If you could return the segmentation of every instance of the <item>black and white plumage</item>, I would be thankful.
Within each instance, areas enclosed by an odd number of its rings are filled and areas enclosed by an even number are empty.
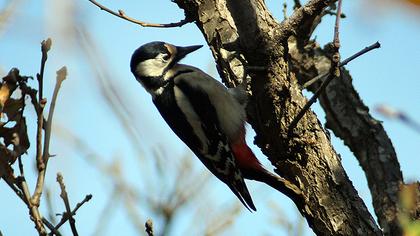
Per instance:
[[[264,182],[277,189],[281,188],[280,179],[263,168],[245,142],[245,129],[246,115],[244,107],[246,95],[241,88],[228,89],[219,82],[199,69],[188,65],[178,64],[178,62],[188,54],[202,47],[200,46],[179,47],[163,42],[151,42],[138,48],[132,56],[130,66],[135,77],[151,95],[153,102],[166,122],[175,133],[194,153],[213,174],[226,184],[245,206],[249,209],[256,210],[244,180],[246,178]]]

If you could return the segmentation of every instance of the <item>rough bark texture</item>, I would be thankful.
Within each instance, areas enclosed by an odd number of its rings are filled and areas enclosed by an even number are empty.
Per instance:
[[[290,196],[317,235],[380,235],[381,233],[347,176],[341,164],[339,155],[332,148],[329,138],[313,112],[308,111],[299,123],[292,135],[288,135],[289,124],[306,102],[297,81],[289,67],[291,59],[288,53],[288,37],[291,32],[297,32],[300,24],[307,25],[305,19],[314,20],[331,1],[310,1],[286,21],[279,24],[272,16],[262,0],[176,0],[177,4],[184,9],[187,17],[195,20],[209,45],[218,66],[218,70],[225,83],[230,86],[240,83],[245,77],[249,84],[250,100],[248,109],[249,121],[257,134],[255,142],[276,168],[277,173],[298,186],[302,190],[303,195]]]
[[[403,184],[403,178],[394,148],[381,123],[370,115],[368,107],[363,102],[354,88],[352,84],[352,79],[348,71],[342,70],[342,78],[339,80],[333,80],[327,88],[320,98],[320,103],[326,114],[327,128],[331,129],[337,137],[341,138],[354,154],[365,173],[372,196],[374,209],[380,225],[383,229],[384,233],[388,235],[400,235],[401,231],[397,217],[399,200],[398,196],[400,185]],[[323,50],[315,44],[310,44],[305,48],[294,47],[296,45],[290,42],[290,46],[295,48],[291,51],[293,70],[299,77],[299,82],[302,84],[312,78],[329,70],[330,64],[328,57],[328,50]],[[316,83],[309,88],[311,91],[315,91],[321,83]]]

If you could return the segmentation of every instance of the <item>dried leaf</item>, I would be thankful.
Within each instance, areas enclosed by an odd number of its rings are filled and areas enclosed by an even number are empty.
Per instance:
[[[6,101],[5,106],[3,111],[6,115],[7,113],[8,121],[19,121],[20,117],[21,110],[22,110],[24,105],[23,100],[23,98],[18,99],[10,98]]]
[[[13,170],[9,163],[8,165],[8,160],[3,157],[8,157],[13,156],[13,152],[9,150],[5,147],[2,145],[0,145],[0,177],[9,180],[9,182],[13,182]]]
[[[16,154],[13,158],[9,157],[8,159],[7,157],[8,164],[9,163],[13,164],[16,159],[16,157],[21,155],[27,151],[30,145],[29,140],[27,133],[26,119],[24,117],[20,117],[22,118],[11,128],[5,127],[0,127],[0,137],[2,137],[3,138],[5,147],[10,146],[8,145],[13,145],[13,150]]]

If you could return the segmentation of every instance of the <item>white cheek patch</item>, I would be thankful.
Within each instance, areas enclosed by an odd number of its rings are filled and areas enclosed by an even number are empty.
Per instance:
[[[164,71],[168,64],[163,62],[162,60],[156,59],[149,59],[142,62],[137,65],[136,70],[137,75],[141,76],[150,77],[155,77],[162,76]]]

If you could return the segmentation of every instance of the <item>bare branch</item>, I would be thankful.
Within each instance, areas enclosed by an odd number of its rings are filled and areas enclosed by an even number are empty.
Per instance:
[[[340,57],[339,50],[340,46],[339,31],[339,27],[341,12],[342,1],[338,0],[338,6],[334,30],[333,45],[333,54],[331,62],[332,64],[328,78],[326,79],[315,93],[311,98],[305,105],[298,114],[293,120],[290,125],[288,133],[290,134],[296,126],[299,121],[310,107],[317,99],[321,93],[332,80],[336,78],[340,77]]]
[[[148,219],[145,224],[145,230],[148,236],[154,236],[153,227],[153,223],[151,219]]]
[[[51,47],[52,42],[50,38],[41,42],[41,50],[42,54],[40,71],[37,75],[38,85],[38,96],[39,108],[37,111],[37,123],[36,154],[37,166],[39,174],[45,170],[45,164],[42,158],[42,142],[41,144],[42,137],[42,133],[44,121],[43,110],[46,104],[46,100],[43,97],[43,83],[45,66],[48,56],[47,54]],[[39,199],[33,199],[35,205],[39,205]]]
[[[288,18],[287,13],[287,4],[285,1],[283,4],[283,9],[282,10],[284,19],[287,19]]]
[[[92,199],[92,195],[91,194],[87,194],[84,199],[79,203],[76,206],[70,213],[71,214],[63,214],[63,216],[59,223],[55,226],[55,231],[56,231],[71,217],[68,216],[74,216],[80,207],[84,204]],[[53,231],[48,235],[54,235],[51,233],[55,232]]]
[[[302,6],[300,2],[300,0],[294,0],[294,5],[293,9],[296,9],[301,7]]]
[[[380,48],[380,46],[381,46],[379,42],[375,42],[375,43],[361,50],[350,57],[344,60],[340,63],[340,68],[344,67],[346,65],[353,60],[362,55],[374,49]],[[303,88],[307,88],[308,87],[317,81],[324,78],[329,75],[329,72],[319,75],[308,81],[303,85]]]
[[[51,133],[52,121],[59,90],[63,81],[66,79],[67,71],[66,67],[62,67],[61,69],[57,71],[57,81],[54,90],[52,100],[49,111],[48,118],[45,129],[45,134],[43,152],[42,156],[37,158],[38,167],[38,171],[39,171],[35,189],[32,198],[32,202],[37,205],[39,205],[40,199],[43,189],[46,171],[46,168],[49,157],[49,148]],[[37,131],[41,132],[40,130]],[[39,125],[39,120],[38,123]]]
[[[141,26],[146,27],[167,28],[176,27],[180,27],[188,23],[192,22],[192,20],[188,19],[187,18],[178,22],[174,23],[163,24],[151,23],[146,22],[135,19],[128,16],[127,16],[123,10],[118,10],[118,12],[116,12],[108,8],[94,0],[88,0],[92,3],[101,9],[111,14],[120,18]]]
[[[334,37],[333,41],[334,45],[335,53],[339,53],[340,44],[339,31],[340,22],[341,14],[342,8],[341,10],[342,4],[342,0],[338,0],[338,4],[336,16],[334,31]],[[338,70],[339,62],[340,62],[339,58],[333,58],[335,59],[339,59],[333,61],[335,64],[335,66]]]
[[[21,191],[18,187],[16,187],[14,183],[10,182],[8,178],[3,178],[4,180],[9,186],[16,194],[26,205],[26,202],[22,192]],[[0,162],[0,166],[2,163],[3,162]]]
[[[343,78],[338,80],[332,80],[324,92],[319,98],[320,104],[326,114],[326,127],[334,132],[336,136],[343,140],[345,145],[349,147],[354,154],[365,173],[370,191],[372,195],[374,209],[384,233],[392,235],[400,235],[401,233],[397,217],[398,207],[397,195],[398,187],[403,181],[403,177],[400,168],[396,154],[391,141],[383,128],[382,123],[372,116],[369,109],[364,103],[352,84],[352,79],[350,74],[347,70],[342,70]],[[299,83],[302,84],[318,74],[324,74],[325,68],[329,68],[330,48],[321,49],[316,45],[311,46],[306,49],[293,50],[291,54],[294,60],[292,60],[295,73],[299,75]],[[321,83],[315,83],[307,88],[314,93],[318,89]],[[355,55],[343,61],[342,65],[360,55]],[[372,49],[380,47],[378,42],[368,47]],[[314,54],[319,55],[315,58],[309,58]]]
[[[45,225],[49,228],[48,229],[52,230],[51,231],[50,235],[54,235],[53,234],[57,236],[61,236],[61,233],[57,230],[55,229],[54,225],[50,222],[44,217],[43,216],[42,221],[44,224]]]
[[[29,212],[37,230],[40,235],[47,235],[47,233],[44,227],[41,214],[40,214],[38,206],[33,204],[32,203],[28,186],[26,181],[24,177],[22,176],[21,176],[16,179],[20,188],[23,193],[23,198],[29,210]]]
[[[57,173],[57,182],[59,183],[61,191],[60,196],[63,200],[66,210],[67,211],[63,213],[63,218],[65,215],[67,219],[68,218],[72,232],[74,236],[77,236],[78,234],[75,224],[75,219],[74,219],[72,214],[70,205],[69,201],[68,196],[64,182],[64,180],[62,175],[59,171],[59,173]]]
[[[56,84],[54,89],[50,107],[48,117],[47,124],[45,128],[45,137],[44,142],[43,159],[46,164],[50,155],[49,152],[49,147],[51,135],[52,122],[55,109],[56,102],[58,95],[58,93],[61,87],[62,82],[66,79],[67,75],[67,69],[64,65],[59,71],[58,69],[56,79]]]
[[[39,90],[38,93],[39,97],[38,99],[40,102],[43,98],[43,80],[45,67],[48,56],[48,51],[50,50],[52,43],[51,39],[49,37],[47,40],[43,40],[41,43],[41,49],[42,55],[41,62],[40,73],[37,74],[37,78],[39,86]]]
[[[232,64],[226,56],[226,51],[231,51],[245,58],[248,64],[252,66],[264,66],[268,69],[251,74],[249,89],[250,97],[247,113],[249,122],[256,132],[254,143],[260,147],[262,151],[276,168],[275,172],[286,179],[299,185],[303,191],[304,203],[298,199],[292,198],[315,232],[320,235],[355,234],[380,235],[379,229],[349,180],[340,162],[340,158],[333,149],[327,135],[317,119],[314,113],[310,113],[299,128],[300,133],[299,137],[287,137],[287,131],[292,117],[305,105],[306,101],[300,92],[299,88],[289,72],[289,61],[286,55],[288,34],[294,33],[292,28],[282,29],[265,7],[264,1],[242,1],[228,0],[225,5],[222,1],[206,1],[206,6],[201,8],[202,1],[198,0],[183,1],[179,0],[178,5],[185,10],[187,15],[196,16],[197,23],[212,51],[218,65],[219,72],[228,85],[237,84],[243,73],[239,70],[232,70],[238,63]],[[314,3],[326,6],[330,1],[326,0],[322,2],[309,0],[309,4]],[[318,12],[322,12],[323,7],[317,7]],[[323,201],[313,201],[322,197]],[[218,6],[227,6],[223,10]],[[234,22],[235,27],[230,23],[225,22]],[[311,11],[303,8],[305,12]],[[340,222],[352,222],[344,224]]]
[[[310,20],[315,16],[319,15],[328,5],[336,1],[337,0],[310,0],[309,2],[294,11],[294,13],[287,19],[282,22],[278,28],[279,30],[278,41],[283,41],[296,32],[300,26],[304,24],[305,21]],[[296,1],[295,4],[296,7]]]
[[[66,223],[68,219],[70,222],[71,229],[73,233],[73,235],[77,235],[77,232],[75,224],[75,220],[73,217],[79,209],[84,204],[92,199],[92,194],[90,194],[86,195],[84,199],[80,202],[76,204],[76,207],[72,210],[71,210],[69,201],[66,189],[66,187],[64,184],[63,175],[62,177],[61,173],[57,173],[57,182],[59,183],[61,190],[60,196],[63,200],[64,204],[66,207],[66,211],[58,224],[54,228],[56,232],[64,223]],[[51,232],[50,235],[52,235]]]
[[[46,99],[44,99],[39,101],[39,109],[37,112],[37,124],[36,145],[36,164],[38,171],[38,179],[42,177],[45,172],[45,165],[44,161],[42,157],[42,136],[44,120],[43,113],[44,108],[46,104]],[[42,186],[40,182],[41,181],[37,181],[37,186],[34,192],[34,196],[39,194],[39,197],[35,198],[33,197],[34,201],[39,203],[43,185],[43,178],[42,180]]]

